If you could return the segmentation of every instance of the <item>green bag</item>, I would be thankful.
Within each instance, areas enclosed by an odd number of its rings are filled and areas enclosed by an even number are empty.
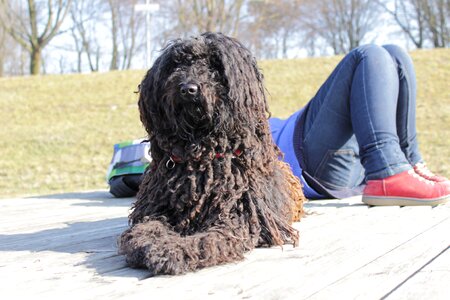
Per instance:
[[[151,157],[149,153],[150,147],[150,143],[141,139],[122,142],[114,145],[114,151],[112,159],[107,172],[107,181],[110,187],[110,193],[117,197],[131,197],[136,195],[142,180],[142,175],[145,171],[151,161]]]

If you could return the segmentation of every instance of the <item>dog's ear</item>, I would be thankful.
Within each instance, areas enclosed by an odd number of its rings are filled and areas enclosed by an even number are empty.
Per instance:
[[[256,60],[248,49],[237,40],[219,33],[207,33],[203,34],[210,49],[212,66],[221,72],[223,84],[227,87],[229,99],[233,99],[234,105],[252,110],[253,112],[258,111],[268,115],[268,109],[263,81],[263,76],[257,65]],[[266,105],[261,105],[263,103]]]
[[[144,78],[140,85],[139,83],[138,90],[139,95],[138,106],[140,115],[140,119],[142,123],[146,128],[147,126],[147,121],[145,117],[147,110],[147,108],[145,102],[146,94],[143,90],[144,81],[145,81],[148,75],[147,73]]]
[[[151,108],[152,104],[151,98],[154,92],[152,88],[154,74],[153,73],[154,70],[151,70],[155,67],[150,68],[139,85],[138,88],[139,97],[138,102],[138,106],[140,115],[140,119],[146,130],[149,135],[152,129],[152,120],[147,117],[152,115]]]
[[[161,107],[157,104],[162,97],[162,93],[163,89],[161,88],[165,83],[165,76],[173,70],[172,58],[175,46],[181,40],[172,40],[162,50],[161,54],[154,62],[151,68],[147,72],[138,87],[139,98],[138,103],[140,118],[147,132],[151,134],[155,128],[153,125],[162,121],[158,118],[164,114],[160,111]]]

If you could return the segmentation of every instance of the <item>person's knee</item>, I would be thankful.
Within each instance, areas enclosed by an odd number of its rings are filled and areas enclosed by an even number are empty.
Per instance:
[[[398,55],[403,56],[405,55],[408,56],[407,52],[401,47],[397,45],[393,44],[385,44],[387,45],[383,45],[382,47],[387,50],[390,54],[394,56]]]
[[[411,62],[411,59],[409,55],[406,50],[401,47],[398,46],[393,44],[389,44],[387,45],[383,45],[383,48],[394,58],[396,62],[402,62],[406,61]]]
[[[390,55],[388,51],[384,47],[374,44],[367,44],[354,48],[351,52],[359,59],[357,60],[367,59],[380,60],[382,61],[388,59],[388,57],[390,61]]]

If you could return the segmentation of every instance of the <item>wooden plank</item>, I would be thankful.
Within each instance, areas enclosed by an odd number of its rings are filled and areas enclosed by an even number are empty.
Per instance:
[[[331,295],[336,296],[332,291],[341,291],[340,284],[348,281],[349,286],[369,286],[373,279],[369,275],[377,277],[380,282],[389,281],[390,272],[365,274],[363,270],[377,267],[391,264],[395,266],[398,261],[389,256],[406,256],[402,271],[408,268],[408,257],[414,260],[416,269],[435,249],[415,247],[416,243],[434,246],[447,243],[442,234],[443,227],[448,226],[449,206],[412,208],[387,207],[383,208],[370,208],[360,204],[360,199],[354,198],[344,200],[316,201],[306,204],[310,214],[301,222],[295,225],[301,232],[300,248],[287,247],[267,249],[257,249],[248,254],[243,262],[210,268],[181,276],[162,276],[145,279],[150,274],[144,270],[135,270],[125,267],[124,258],[115,254],[116,246],[113,242],[126,225],[126,213],[111,220],[101,220],[72,225],[65,228],[42,230],[25,235],[18,234],[9,240],[8,247],[0,251],[0,275],[4,280],[0,281],[2,295],[14,297],[23,296],[45,298],[76,296],[85,299],[145,298],[170,299],[177,297],[188,299],[210,298],[214,299],[235,298],[274,299],[304,299]],[[78,200],[70,199],[70,205],[56,203],[52,210],[65,214]],[[95,211],[100,213],[109,207],[103,207],[94,205],[85,207],[77,212]],[[380,294],[389,292],[392,286],[381,284]],[[31,214],[39,218],[46,210],[39,210]],[[1,263],[4,257],[9,258],[6,265]],[[350,298],[358,296],[358,294],[347,294]],[[43,241],[52,241],[46,245]]]
[[[134,198],[114,198],[112,195],[105,191],[96,191],[94,192],[90,192],[70,193],[42,196],[22,198],[8,198],[0,199],[0,210],[6,212],[19,213],[27,210],[27,208],[39,209],[41,207],[46,207],[54,205],[56,203],[59,205],[70,205],[72,201],[79,202],[100,204],[112,201],[121,202],[121,201],[128,202],[132,201]]]
[[[324,269],[327,272],[335,266],[339,272],[356,268],[367,262],[367,255],[360,255],[355,257],[335,241],[323,245],[329,250],[325,253],[318,251],[313,254],[305,249],[285,249],[283,254],[289,254],[281,257],[273,252],[278,249],[263,249],[252,252],[249,256],[251,261],[230,266],[230,268],[237,268],[228,274],[217,271],[214,277],[211,273],[202,278],[183,278],[182,283],[177,283],[177,291],[170,290],[170,283],[161,282],[162,279],[155,279],[155,282],[160,281],[156,295],[163,297],[176,297],[180,290],[187,297],[193,298],[200,296],[236,297],[241,296],[245,298],[269,298],[273,297],[280,298],[292,297],[298,299],[307,295],[317,283],[328,277],[332,280],[336,277],[335,274],[331,276],[324,275]],[[149,290],[135,291],[140,295],[149,294]],[[340,261],[338,252],[346,258]],[[221,279],[212,282],[211,277]],[[270,252],[276,256],[271,257]]]
[[[183,282],[176,284],[177,291],[171,290],[164,283],[160,285],[156,295],[166,298],[175,297],[181,291],[186,298],[193,298],[197,296],[214,295],[218,297],[268,299],[272,298],[287,299],[305,299],[337,280],[357,270],[369,262],[398,247],[399,243],[407,241],[417,235],[413,230],[408,230],[398,233],[393,232],[389,237],[382,238],[377,236],[377,232],[370,233],[363,222],[361,228],[353,232],[354,238],[326,239],[327,234],[334,234],[355,224],[349,221],[346,226],[335,226],[337,230],[317,231],[310,237],[306,231],[303,238],[307,240],[303,248],[290,250],[286,248],[285,252],[290,252],[288,256],[272,258],[268,255],[262,257],[262,261],[253,261],[232,272],[233,276],[227,276],[223,274],[216,274],[200,279],[184,278]],[[426,228],[435,221],[440,222],[442,215],[418,223],[414,229]],[[136,295],[143,295],[156,292],[152,289],[135,291]],[[257,254],[267,250],[258,250],[249,255]],[[403,221],[393,217],[392,222]],[[347,295],[345,294],[332,294],[331,299],[337,295]],[[370,278],[366,278],[367,283],[370,284]],[[220,278],[220,280],[211,280],[211,278]],[[346,220],[336,220],[344,223]],[[387,227],[382,230],[387,232]],[[386,243],[381,243],[382,239]],[[351,294],[346,294],[351,298]]]
[[[0,235],[0,250],[9,250],[7,251],[24,250],[39,251],[61,246],[67,244],[80,242],[87,239],[91,239],[98,235],[103,237],[121,230],[124,230],[127,226],[127,217],[121,217],[119,218],[107,219],[95,221],[79,222],[68,224],[60,228],[54,228],[37,232],[20,234]]]
[[[74,264],[81,263],[77,260],[72,260],[71,257],[67,258],[64,253],[74,254],[77,253],[82,253],[87,255],[86,259],[90,261],[95,260],[96,255],[106,253],[113,254],[117,254],[117,237],[123,231],[120,229],[115,232],[111,231],[105,236],[99,234],[95,235],[91,235],[80,240],[75,241],[71,240],[65,241],[57,241],[60,243],[44,249],[36,250],[32,250],[32,248],[25,249],[18,251],[3,251],[0,260],[0,267],[12,268],[19,267],[26,265],[28,269],[32,270],[34,262],[43,263],[52,263],[51,260],[56,261],[52,264],[63,266],[66,264]]]
[[[97,203],[92,201],[86,202],[83,200],[66,200],[59,202],[56,201],[49,206],[40,207],[38,208],[28,207],[41,199],[33,199],[33,202],[23,205],[19,201],[15,204],[25,210],[17,214],[5,211],[0,207],[0,212],[3,216],[0,222],[0,232],[5,233],[25,231],[29,228],[44,228],[49,224],[60,223],[64,223],[79,219],[84,216],[97,216],[101,217],[106,215],[117,216],[127,216],[132,202],[131,198],[122,202],[110,201]],[[23,222],[26,218],[27,222]]]
[[[447,217],[426,229],[415,236],[380,256],[373,259],[361,267],[348,274],[338,279],[324,288],[311,295],[310,299],[325,299],[338,294],[350,298],[369,298],[380,299],[388,293],[427,262],[443,250],[447,248],[450,243],[450,239],[448,232],[450,225],[450,218]],[[446,277],[443,281],[450,282],[450,277]]]
[[[37,258],[38,259],[46,253],[56,261],[55,265],[63,266],[62,262],[67,263],[71,262],[71,260],[64,260],[58,261],[58,256],[54,253],[67,253],[71,254],[82,253],[86,254],[90,256],[95,256],[96,253],[102,253],[107,252],[117,254],[117,246],[116,242],[117,238],[123,230],[123,228],[118,227],[115,232],[102,231],[98,232],[94,232],[84,235],[79,236],[76,240],[59,240],[48,242],[53,246],[47,248],[40,246],[41,248],[24,247],[19,250],[11,251],[1,251],[0,267],[12,265],[20,266],[22,262],[26,263],[29,261],[33,261]],[[103,248],[95,248],[90,246],[92,243],[95,247],[96,242],[103,239],[108,240],[113,247]],[[76,251],[71,248],[85,248],[82,250]],[[26,266],[32,271],[33,264]]]
[[[29,222],[14,226],[12,224],[0,230],[0,235],[4,237],[13,236],[13,235],[20,236],[30,235],[45,231],[56,230],[68,227],[72,224],[94,222],[100,222],[105,219],[120,218],[127,219],[127,213],[116,213],[107,211],[103,211],[94,213],[81,213],[78,210],[78,214],[68,214],[68,218],[64,221],[64,211],[59,211],[59,215],[54,218],[50,217],[39,220],[32,220]],[[126,224],[125,220],[124,224]]]
[[[422,267],[417,270],[417,272],[412,274],[402,282],[400,283],[385,295],[385,299],[429,299],[440,300],[449,299],[450,291],[449,282],[450,284],[450,252],[449,246],[425,263]]]

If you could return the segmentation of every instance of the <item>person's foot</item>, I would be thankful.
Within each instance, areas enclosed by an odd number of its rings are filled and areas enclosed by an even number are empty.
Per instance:
[[[446,184],[450,184],[450,181],[446,178],[442,176],[434,174],[434,173],[429,170],[425,163],[417,163],[414,167],[414,171],[421,176],[426,179],[436,182],[446,182]]]
[[[362,201],[368,205],[379,206],[392,206],[396,205],[401,206],[426,205],[432,206],[447,202],[450,198],[450,193],[449,189],[444,182],[438,182],[429,180],[421,176],[412,169],[383,179],[368,180],[367,184],[363,192]]]

